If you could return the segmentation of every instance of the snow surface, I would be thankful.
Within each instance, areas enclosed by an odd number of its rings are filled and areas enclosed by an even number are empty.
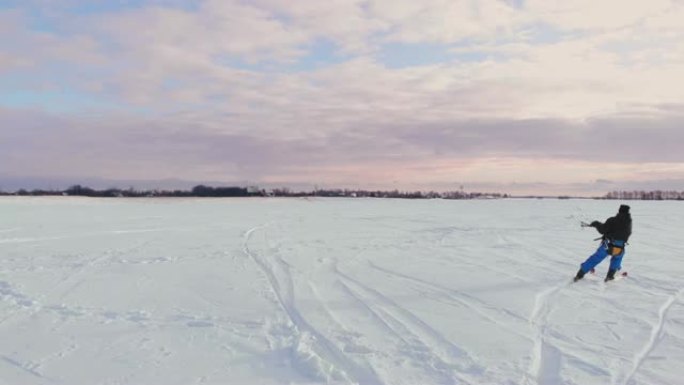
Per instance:
[[[116,199],[1,197],[0,202],[0,384],[404,384],[682,384],[684,375],[684,287],[683,243],[684,205],[680,202],[631,202],[635,229],[623,264],[630,277],[605,285],[606,261],[582,282],[568,284],[581,262],[596,249],[595,230],[579,228],[580,221],[603,220],[615,214],[621,202],[586,200],[491,200],[475,201],[344,199]]]

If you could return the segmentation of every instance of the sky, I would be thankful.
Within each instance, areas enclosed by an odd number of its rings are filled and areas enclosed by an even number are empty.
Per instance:
[[[621,189],[684,189],[684,1],[562,0],[297,0],[185,0],[0,0],[0,189],[4,179],[83,181],[91,179],[155,181],[164,179],[269,185],[436,190],[458,189],[520,193],[586,195]]]

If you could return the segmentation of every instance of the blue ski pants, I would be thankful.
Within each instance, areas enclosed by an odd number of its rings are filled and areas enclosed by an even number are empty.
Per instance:
[[[609,254],[609,247],[607,241],[603,241],[594,254],[591,255],[581,266],[582,271],[586,273],[591,270],[605,259]],[[625,252],[624,245],[622,245],[622,252],[617,255],[611,256],[610,265],[610,269],[613,269],[617,271],[621,269],[622,258],[623,258]]]

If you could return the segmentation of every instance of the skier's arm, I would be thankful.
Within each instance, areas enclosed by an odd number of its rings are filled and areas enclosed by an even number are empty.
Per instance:
[[[596,228],[597,230],[600,234],[604,234],[605,232],[605,224],[602,223],[598,221],[594,221],[592,222],[591,222],[590,226]]]
[[[607,219],[605,223],[603,223],[596,221],[592,222],[591,226],[596,228],[599,233],[603,235],[608,234],[606,233],[611,233],[616,224],[615,221],[616,221],[615,217],[612,217]]]

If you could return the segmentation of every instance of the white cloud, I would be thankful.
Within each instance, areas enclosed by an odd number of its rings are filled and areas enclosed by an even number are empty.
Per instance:
[[[642,21],[646,18],[660,13],[675,5],[674,1],[666,0],[633,1],[617,0],[603,0],[599,1],[587,0],[526,0],[525,9],[540,21],[564,29],[609,30],[629,26]]]
[[[196,55],[213,58],[219,58],[223,55],[238,55],[245,60],[254,60],[265,55],[270,59],[285,60],[299,52],[298,46],[307,42],[310,38],[300,31],[275,18],[271,13],[237,1],[204,1],[197,12],[171,8],[151,7],[127,11],[117,15],[102,15],[98,23],[105,32],[117,39],[124,48],[142,50],[150,48],[169,47],[184,51],[189,55]]]
[[[138,102],[153,103],[164,96],[180,102],[201,103],[209,99],[224,98],[243,112],[249,112],[255,106],[282,120],[284,125],[301,126],[288,115],[288,111],[300,111],[302,120],[312,116],[329,123],[362,119],[385,120],[394,116],[397,121],[430,109],[430,116],[460,118],[491,116],[516,118],[559,117],[578,119],[615,112],[626,105],[651,102],[657,104],[682,100],[682,90],[673,79],[682,78],[681,46],[659,45],[657,40],[647,48],[615,52],[605,48],[606,43],[630,47],[629,38],[647,30],[633,24],[643,20],[654,26],[667,3],[653,3],[648,6],[624,5],[611,16],[603,5],[591,7],[580,2],[525,3],[525,10],[516,9],[499,1],[476,2],[464,1],[394,2],[372,1],[365,6],[360,2],[300,2],[289,9],[283,1],[265,0],[250,5],[212,0],[204,3],[197,12],[156,8],[126,13],[108,23],[109,33],[119,37],[127,48],[131,65],[122,76],[128,95]],[[526,23],[544,21],[562,28],[593,28],[589,16],[575,22],[573,14],[586,14],[589,8],[601,15],[603,32],[556,42],[535,45],[523,39],[500,48],[517,47],[505,59],[471,63],[459,63],[404,70],[390,70],[367,58],[361,58],[317,72],[292,75],[273,75],[232,69],[230,63],[219,60],[222,55],[236,55],[246,60],[272,59],[287,60],[299,56],[317,38],[331,39],[347,49],[361,53],[379,43],[377,34],[382,34],[382,39],[409,42],[451,42],[468,37],[516,37],[515,30]],[[654,53],[667,56],[668,60],[645,68]],[[163,86],[170,78],[180,85],[172,91]],[[375,111],[388,111],[391,115],[373,116]]]
[[[30,71],[33,76],[39,78],[49,72],[51,68],[61,65],[67,65],[76,71],[80,68],[86,70],[95,66],[106,66],[109,60],[108,56],[103,52],[97,39],[86,34],[75,34],[62,36],[49,32],[31,30],[29,26],[29,19],[24,13],[17,11],[0,11],[0,38],[0,68]],[[67,76],[72,74],[62,74]]]
[[[389,23],[390,28],[385,40],[409,43],[454,43],[466,38],[489,38],[503,34],[509,34],[525,20],[524,13],[502,1],[494,0],[430,0],[417,2],[408,0],[371,0],[368,7],[376,17]]]
[[[302,0],[294,2],[286,0],[257,0],[253,3],[264,9],[270,10],[275,14],[283,17],[289,25],[300,30],[312,39],[321,38],[335,42],[344,53],[362,53],[367,52],[373,48],[373,35],[389,29],[389,24],[385,21],[368,11],[369,2],[365,0],[330,0],[326,1],[308,0]]]
[[[279,0],[261,0],[250,4],[234,1],[206,0],[194,10],[153,6],[97,16],[71,37],[36,32],[25,42],[52,58],[71,58],[82,67],[105,68],[109,75],[98,88],[96,79],[90,78],[91,89],[116,90],[126,101],[167,112],[208,105],[213,114],[238,113],[258,118],[254,125],[273,132],[277,119],[303,134],[314,130],[296,120],[325,122],[327,128],[365,119],[387,123],[422,115],[426,121],[488,117],[526,118],[557,117],[582,120],[596,115],[613,113],[628,105],[673,103],[683,99],[682,88],[674,79],[682,79],[684,52],[680,38],[661,39],[681,32],[667,13],[669,2],[658,2],[645,5],[623,5],[611,16],[603,5],[591,7],[583,2],[526,2],[521,9],[496,0],[482,2],[434,0],[418,3],[410,1],[304,1],[293,4]],[[476,36],[486,52],[503,53],[505,57],[471,62],[453,62],[398,70],[386,68],[373,59],[370,49],[386,41],[449,43]],[[329,39],[358,56],[348,62],[316,71],[293,74],[278,74],[237,68],[236,60],[246,62],[297,60],[314,41],[321,38]],[[582,28],[590,17],[575,22],[572,15],[590,12],[588,8],[602,15],[602,31],[536,45],[522,32],[542,21],[561,28]],[[22,60],[47,61],[47,57],[23,55]],[[504,37],[505,44],[487,43]],[[630,40],[637,36],[638,46]]]

